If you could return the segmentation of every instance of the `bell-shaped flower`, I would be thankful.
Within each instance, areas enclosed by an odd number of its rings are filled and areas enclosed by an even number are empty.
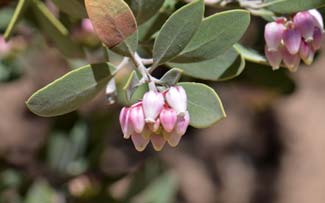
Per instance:
[[[324,29],[324,24],[322,15],[320,14],[318,10],[314,9],[308,10],[308,12],[313,16],[315,21],[315,25],[323,31]]]
[[[289,70],[293,72],[297,71],[298,68],[300,63],[300,58],[299,54],[293,54],[289,53],[289,51],[285,49],[283,49],[283,60],[285,64],[288,68]]]
[[[177,119],[177,115],[175,110],[171,108],[167,107],[164,107],[161,112],[160,115],[160,120],[161,124],[166,132],[170,133],[171,132],[172,132],[175,126]]]
[[[167,141],[170,146],[175,147],[178,145],[182,137],[183,136],[178,135],[174,130],[173,132],[169,134]]]
[[[187,96],[185,91],[183,87],[179,86],[175,86],[177,87],[170,87],[168,91],[166,93],[166,98],[168,105],[174,109],[176,111],[177,115],[184,115],[187,109]]]
[[[161,151],[163,148],[166,142],[166,141],[161,135],[157,135],[155,134],[151,136],[151,141],[153,148],[157,151]]]
[[[283,36],[283,38],[284,44],[290,54],[294,55],[298,53],[300,48],[300,45],[302,40],[300,32],[296,29],[294,28],[290,28],[286,30],[285,29]]]
[[[274,51],[269,51],[269,50],[266,46],[265,51],[266,58],[268,59],[268,61],[272,67],[273,70],[276,70],[280,68],[280,66],[282,59],[282,51],[280,47],[278,50]]]
[[[182,117],[178,117],[175,129],[176,134],[180,136],[183,136],[185,133],[189,125],[190,121],[190,116],[188,111],[186,111],[185,115]]]
[[[143,101],[143,109],[146,123],[154,123],[156,119],[159,115],[161,110],[162,110],[164,103],[164,98],[162,93],[150,90],[150,91],[144,94]]]
[[[304,62],[304,63],[308,65],[312,64],[314,57],[315,52],[311,46],[311,45],[305,42],[302,42],[301,45],[300,49],[299,54],[301,58]]]
[[[272,23],[268,23],[265,27],[265,30],[264,35],[267,46],[269,51],[277,51],[281,43],[284,31],[286,30],[286,28],[282,23],[276,22],[270,22]]]
[[[127,139],[130,137],[134,130],[133,131],[133,127],[130,121],[129,114],[130,116],[130,109],[126,107],[123,107],[120,113],[119,118],[121,128],[124,135],[124,138]]]
[[[131,135],[131,139],[137,151],[142,152],[140,151],[144,151],[144,150],[148,144],[150,140],[145,138],[140,134],[136,133],[134,133]]]
[[[144,115],[141,101],[134,106],[132,106],[129,110],[129,118],[133,126],[134,131],[137,133],[142,133],[143,130],[145,125]]]
[[[314,27],[316,26],[315,24],[316,22],[314,17],[307,11],[301,11],[303,12],[299,12],[294,16],[293,20],[295,28],[299,31],[306,42],[311,42],[313,39]],[[292,54],[294,54],[293,52]]]

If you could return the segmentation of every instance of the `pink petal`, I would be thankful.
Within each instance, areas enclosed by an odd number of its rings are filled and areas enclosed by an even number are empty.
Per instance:
[[[265,36],[266,43],[269,50],[270,51],[276,51],[280,45],[282,40],[283,34],[286,28],[285,27],[282,23],[274,22],[270,22],[272,23],[268,23],[265,27],[264,38]]]
[[[142,132],[145,125],[144,116],[143,110],[141,105],[133,107],[130,108],[130,119],[134,128],[134,130],[136,133],[140,133]]]
[[[315,25],[322,30],[324,29],[323,17],[322,16],[318,11],[319,10],[313,9],[307,11],[314,17],[315,21]]]
[[[123,107],[120,113],[119,119],[121,128],[124,135],[124,138],[127,139],[128,139],[133,132],[133,128],[129,118],[130,113],[130,109],[126,107]]]
[[[143,98],[143,108],[145,116],[145,121],[148,123],[153,123],[160,113],[161,109],[162,110],[164,103],[164,98],[161,92],[150,91],[146,93],[145,94]]]
[[[149,139],[146,139],[142,136],[139,134],[135,133],[131,135],[131,138],[134,145],[137,151],[142,152],[140,151],[144,151],[144,150],[148,144],[149,143]]]
[[[289,70],[293,72],[297,71],[298,68],[300,63],[300,58],[298,54],[293,55],[289,53],[286,49],[283,49],[283,60],[285,64],[288,68]]]
[[[179,86],[175,87],[170,87],[166,94],[166,98],[168,105],[174,109],[176,111],[177,115],[182,114],[184,114],[187,109],[187,96],[185,91],[183,87]]]
[[[313,16],[307,11],[302,11],[304,12],[299,12],[295,15],[293,19],[295,27],[301,34],[307,42],[309,42],[313,40],[313,35],[315,24],[315,20]]]
[[[177,115],[175,110],[171,108],[166,107],[161,111],[160,116],[160,121],[163,127],[166,132],[172,132],[175,126],[177,119]]]
[[[179,117],[176,124],[176,130],[175,128],[176,133],[180,136],[183,136],[186,132],[187,129],[190,122],[190,118],[189,113],[187,110],[184,117]]]
[[[282,59],[282,53],[281,49],[279,49],[276,51],[269,51],[269,50],[266,46],[265,49],[265,54],[267,59],[271,66],[272,66],[273,70],[276,70],[280,68],[280,66]]]
[[[299,51],[300,46],[302,39],[301,40],[301,35],[299,31],[295,29],[288,29],[284,32],[283,36],[283,39],[285,47],[286,47],[290,54],[297,54]]]
[[[305,63],[305,64],[309,65],[313,62],[314,56],[314,51],[312,49],[311,45],[306,43],[307,42],[302,42],[301,45],[299,54],[302,59]]]
[[[161,151],[163,148],[166,142],[166,141],[162,136],[158,135],[152,135],[151,138],[151,142],[153,146],[153,148],[157,151]]]

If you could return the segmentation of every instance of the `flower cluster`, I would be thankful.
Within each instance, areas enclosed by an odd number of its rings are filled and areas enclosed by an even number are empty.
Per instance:
[[[173,147],[177,146],[181,138],[185,133],[189,124],[190,118],[187,109],[187,96],[185,90],[180,86],[171,87],[162,93],[160,92],[151,90],[144,95],[142,100],[134,104],[130,107],[125,107],[121,110],[119,120],[125,139],[131,138],[137,151],[143,151],[150,141],[156,151],[160,151],[167,141]]]
[[[275,70],[279,68],[282,61],[291,71],[296,71],[300,63],[301,58],[307,66],[313,62],[315,52],[320,49],[323,31],[324,28],[323,21],[321,14],[317,10],[313,9],[311,10],[299,12],[293,16],[291,20],[284,18],[278,18],[275,22],[271,22],[266,25],[265,30],[265,37],[266,43],[265,54],[269,62],[273,68]]]

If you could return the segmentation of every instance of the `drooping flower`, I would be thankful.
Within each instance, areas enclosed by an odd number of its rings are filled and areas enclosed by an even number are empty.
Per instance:
[[[145,94],[142,101],[136,103],[129,107],[122,108],[120,115],[120,123],[125,139],[131,139],[137,151],[143,151],[150,141],[156,151],[160,151],[167,142],[173,147],[177,146],[188,127],[190,120],[189,112],[187,110],[187,98],[185,90],[181,86],[176,86],[168,89],[164,94],[156,91],[150,91]]]
[[[315,25],[316,22],[314,17],[307,11],[301,11],[303,12],[299,12],[294,16],[293,21],[296,28],[301,34],[303,38],[304,38],[306,42],[310,42],[313,40],[313,36]]]
[[[175,87],[172,87],[168,90],[166,94],[166,98],[168,105],[172,107],[176,111],[177,115],[184,115],[186,111],[187,107],[187,96],[185,91],[183,87],[179,86]]]
[[[150,90],[149,92],[145,93],[144,97],[143,98],[143,108],[145,116],[145,121],[148,123],[154,123],[159,114],[163,107],[164,103],[164,98],[162,93]]]
[[[283,33],[286,29],[286,28],[282,23],[278,22],[270,22],[272,23],[268,23],[265,27],[265,31],[264,35],[266,42],[267,47],[269,52],[273,51],[277,51],[281,43],[283,35]]]

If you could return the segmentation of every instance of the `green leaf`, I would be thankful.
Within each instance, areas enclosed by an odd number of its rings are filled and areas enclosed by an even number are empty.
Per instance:
[[[30,97],[26,103],[28,108],[34,113],[41,116],[47,117],[56,116],[64,114],[71,112],[75,110],[83,104],[95,97],[98,92],[104,88],[107,83],[112,77],[112,70],[115,68],[110,64],[105,63],[101,64],[94,64],[85,66],[74,70],[70,72],[41,89],[35,93]]]
[[[126,3],[122,0],[85,0],[86,8],[90,19],[98,36],[104,44],[111,48],[119,44],[124,41],[127,37],[131,36],[137,29],[135,18],[131,10]]]
[[[83,1],[75,0],[53,0],[53,1],[58,7],[61,11],[65,12],[65,13],[77,18],[87,18],[87,13],[85,7],[82,2]]]
[[[235,44],[234,47],[245,59],[252,62],[264,64],[268,64],[268,63],[265,57],[261,55],[255,50],[248,48],[247,48],[240,44]]]
[[[176,84],[180,79],[183,72],[183,70],[176,68],[172,68],[172,69],[168,71],[168,72],[164,74],[160,80],[163,83],[169,85],[167,86],[172,86]]]
[[[169,60],[173,58],[183,50],[189,42],[198,28],[201,23],[203,17],[204,9],[204,5],[203,0],[198,0],[200,1],[195,1],[181,8],[171,15],[162,27],[154,44],[153,53],[154,62],[153,66],[156,66]]]
[[[217,122],[226,117],[223,106],[219,97],[214,90],[210,87],[204,84],[198,83],[183,82],[177,84],[183,86],[187,94],[188,100],[188,110],[190,114],[190,125],[196,128],[205,128],[210,126]]]
[[[80,47],[71,40],[69,36],[69,32],[65,26],[49,11],[45,4],[40,1],[33,1],[33,8],[38,22],[41,28],[55,44],[62,53],[67,56],[70,57],[82,56],[83,54]]]
[[[142,24],[148,20],[157,13],[162,6],[164,2],[164,0],[126,0],[126,1],[130,6],[134,14],[138,24]]]
[[[10,22],[4,34],[4,39],[7,40],[9,39],[12,34],[15,27],[23,15],[27,8],[29,4],[30,0],[19,0],[19,1],[14,12],[14,14],[10,21]]]
[[[234,44],[239,41],[245,32],[249,25],[250,21],[250,16],[248,11],[242,10],[232,10],[215,14],[204,19],[198,31],[194,36],[190,42],[178,57],[172,61],[186,63],[191,62],[207,60],[215,57],[222,54],[227,50]]]
[[[168,63],[168,65],[174,68],[178,68],[184,71],[184,74],[192,77],[207,80],[218,81],[222,81],[231,79],[239,75],[244,69],[245,65],[245,61],[242,57],[238,55],[237,51],[233,47],[223,54],[213,59],[194,63]]]
[[[157,32],[158,32],[161,27],[167,19],[168,18],[168,14],[165,12],[158,12],[158,13],[145,23],[141,25],[138,27],[139,35],[139,41],[141,42],[146,41],[152,39],[152,36]]]
[[[28,203],[41,203],[39,202],[46,203],[55,203],[56,201],[56,193],[54,189],[44,180],[36,180],[38,181],[34,182],[32,186],[28,190],[25,202]]]
[[[325,1],[323,0],[268,0],[264,3],[266,3],[270,4],[267,8],[277,13],[292,13],[296,12],[310,9],[315,8],[324,7],[325,5]]]

